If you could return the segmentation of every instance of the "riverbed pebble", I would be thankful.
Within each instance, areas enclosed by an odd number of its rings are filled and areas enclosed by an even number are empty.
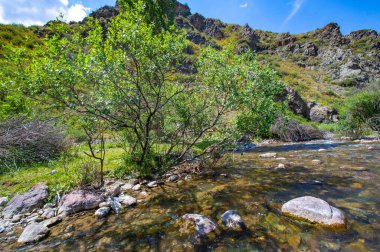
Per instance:
[[[17,214],[13,216],[12,221],[14,223],[18,222],[22,219],[22,215],[18,214]]]
[[[105,202],[101,202],[99,205],[99,208],[106,207],[111,207],[111,202],[109,201]]]
[[[44,210],[41,216],[42,218],[47,219],[51,218],[55,216],[56,209],[54,208],[48,208]]]
[[[286,168],[285,164],[279,163],[281,164],[278,164],[277,168],[279,169],[283,169]]]
[[[314,165],[319,165],[323,163],[321,160],[315,159],[310,162]]]
[[[123,191],[131,190],[132,189],[134,185],[130,183],[127,183],[125,184],[121,187],[122,192]]]
[[[152,188],[157,187],[157,181],[152,181],[148,183],[147,182],[147,187]]]
[[[258,155],[262,158],[275,158],[277,155],[277,153],[266,153]]]
[[[142,191],[141,193],[140,191],[140,196],[144,198],[145,198],[149,195],[148,194],[146,191]]]
[[[107,188],[106,186],[106,195],[109,196],[113,197],[118,196],[121,192],[121,185],[120,183],[116,183],[111,185],[110,184]]]
[[[1,197],[0,200],[0,206],[4,206],[7,202],[8,201],[8,197]]]
[[[141,190],[141,185],[139,184],[137,184],[133,186],[132,189],[133,191],[137,191]]]
[[[174,182],[178,180],[179,178],[179,176],[177,175],[172,175],[166,180],[169,182]]]
[[[110,212],[111,208],[109,207],[103,207],[99,208],[97,211],[96,209],[95,216],[99,218],[103,218],[107,216]]]

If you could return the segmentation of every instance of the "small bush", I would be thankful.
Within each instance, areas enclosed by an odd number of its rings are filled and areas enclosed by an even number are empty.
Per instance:
[[[343,119],[341,122],[342,126],[347,134],[355,137],[359,137],[370,133],[370,131],[377,131],[380,127],[380,81],[371,85],[366,89],[354,95],[347,99],[344,103],[343,109],[341,114]]]
[[[50,121],[28,120],[21,118],[15,118],[7,120],[0,125],[0,173],[2,173],[11,167],[19,165],[51,160],[57,157],[64,151],[67,146],[63,129],[56,126],[54,122]]]
[[[321,131],[312,127],[313,126],[300,124],[293,120],[287,120],[281,117],[276,120],[271,129],[273,136],[283,141],[288,142],[294,142],[311,140],[320,139],[324,138],[324,133]]]

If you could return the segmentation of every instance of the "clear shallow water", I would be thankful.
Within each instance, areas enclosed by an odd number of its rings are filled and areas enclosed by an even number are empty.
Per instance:
[[[112,215],[104,220],[98,220],[93,216],[93,212],[85,213],[74,216],[51,229],[51,235],[40,243],[33,245],[21,246],[15,244],[2,248],[6,250],[23,251],[212,251],[375,251],[380,251],[380,142],[367,143],[318,141],[303,144],[257,147],[251,152],[230,154],[225,157],[221,166],[198,178],[170,184],[148,191],[149,197],[146,202],[135,207],[120,215]],[[280,214],[281,205],[292,198],[309,195],[321,198],[343,211],[348,220],[347,228],[338,230],[327,229],[292,220]],[[215,222],[219,222],[221,214],[228,209],[236,209],[243,218],[249,230],[243,233],[222,231],[217,235],[207,240],[195,242],[195,237],[184,231],[177,219],[185,213],[197,213],[205,215]],[[278,157],[282,157],[286,160],[258,158],[262,152],[276,152]],[[285,164],[286,169],[276,169],[279,163]],[[312,164],[315,159],[321,160],[323,164]],[[68,225],[72,226],[73,231],[67,232]],[[376,150],[367,150],[371,146]],[[325,152],[318,152],[322,147]]]

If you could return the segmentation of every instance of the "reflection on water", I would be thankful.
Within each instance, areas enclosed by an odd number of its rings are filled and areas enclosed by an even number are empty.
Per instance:
[[[223,165],[199,178],[163,186],[150,191],[148,200],[123,214],[111,216],[103,221],[95,219],[92,212],[77,215],[52,228],[50,237],[36,245],[19,246],[13,245],[6,249],[20,251],[36,250],[41,251],[59,250],[64,251],[185,251],[225,251],[229,250],[244,251],[323,251],[380,251],[380,168],[380,143],[356,143],[319,141],[305,144],[257,147],[252,152],[228,154],[223,161]],[[285,201],[305,195],[309,195],[321,198],[343,211],[348,219],[347,229],[335,230],[327,229],[292,220],[281,215],[280,208]],[[223,231],[213,238],[199,242],[191,235],[182,233],[177,219],[185,213],[200,213],[219,223],[221,214],[230,209],[236,209],[243,218],[249,230],[243,233]],[[264,159],[259,157],[260,152],[277,152],[277,158]],[[279,163],[285,164],[286,169],[276,169]],[[370,145],[376,150],[367,150]],[[220,176],[224,172],[227,176]]]

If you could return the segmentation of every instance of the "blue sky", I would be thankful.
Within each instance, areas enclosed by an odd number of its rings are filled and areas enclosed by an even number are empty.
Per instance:
[[[346,34],[352,31],[365,28],[380,31],[380,0],[222,0],[181,0],[180,2],[188,4],[193,12],[198,12],[207,17],[218,18],[228,23],[234,23],[243,24],[248,23],[251,27],[259,29],[277,32],[284,32],[299,33],[313,30],[322,27],[330,22],[337,22],[341,27],[342,32]]]
[[[341,27],[342,32],[346,34],[352,31],[365,28],[374,29],[380,32],[380,0],[179,0],[183,3],[188,3],[193,13],[197,12],[207,17],[218,18],[227,23],[248,24],[253,28],[277,32],[284,32],[299,33],[313,30],[322,27],[330,22],[337,22]],[[82,20],[84,16],[93,10],[105,5],[114,5],[116,0],[32,0],[0,0],[0,23],[21,23],[26,25],[37,24],[44,24],[61,13],[65,15],[67,21],[75,21]]]

